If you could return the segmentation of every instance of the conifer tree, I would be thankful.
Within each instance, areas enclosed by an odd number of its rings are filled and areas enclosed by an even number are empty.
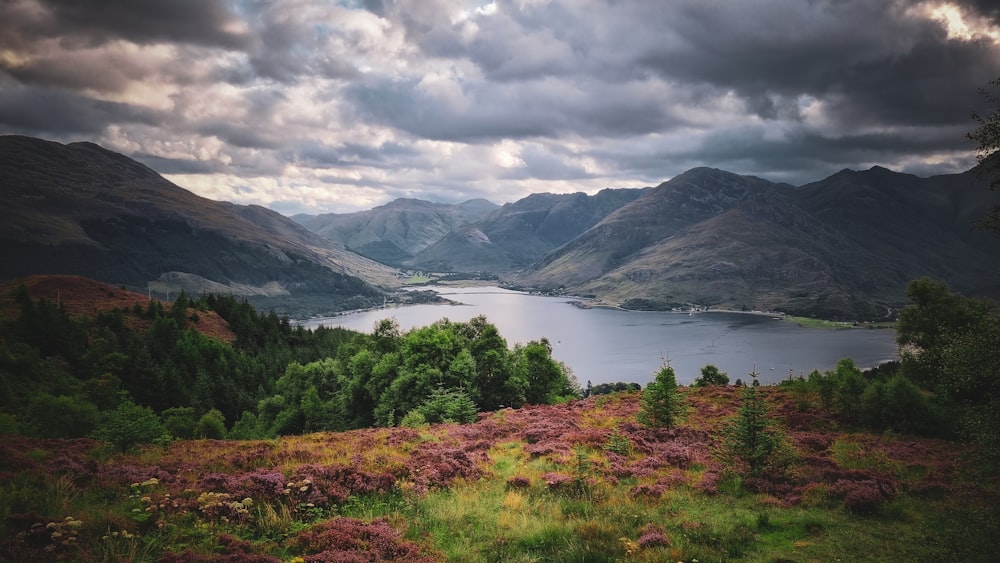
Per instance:
[[[676,376],[673,368],[665,364],[656,375],[654,381],[648,384],[642,395],[640,411],[637,418],[640,423],[653,428],[660,427],[673,427],[679,414],[680,403],[677,394]]]
[[[771,420],[768,416],[768,409],[759,393],[757,376],[759,375],[755,369],[749,373],[753,383],[744,388],[740,409],[735,419],[726,430],[724,445],[724,454],[731,459],[744,463],[750,475],[757,476],[769,467],[776,465],[780,460],[784,449],[780,432],[774,428]]]

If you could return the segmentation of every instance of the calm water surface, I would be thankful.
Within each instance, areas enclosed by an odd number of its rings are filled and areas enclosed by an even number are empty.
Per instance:
[[[571,298],[537,296],[491,287],[437,288],[438,293],[462,305],[420,305],[361,312],[334,317],[311,319],[300,323],[307,327],[338,326],[369,333],[380,319],[396,318],[402,330],[425,326],[443,318],[455,321],[466,321],[481,314],[497,327],[510,346],[546,337],[553,346],[553,357],[571,367],[582,385],[622,381],[647,384],[666,358],[674,368],[680,384],[687,384],[700,374],[701,367],[710,363],[729,373],[731,382],[743,377],[755,366],[764,383],[777,382],[792,373],[805,375],[814,369],[830,370],[840,358],[851,357],[862,369],[896,358],[895,331],[883,329],[854,329],[836,330],[808,329],[764,315],[733,313],[696,313],[642,312],[605,309],[582,309],[570,304]]]

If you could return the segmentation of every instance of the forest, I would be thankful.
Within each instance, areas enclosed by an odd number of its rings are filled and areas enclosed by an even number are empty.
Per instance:
[[[149,421],[142,441],[200,438],[256,439],[308,432],[442,421],[471,422],[477,412],[533,404],[545,404],[576,397],[581,393],[566,367],[553,360],[549,343],[544,339],[510,347],[494,326],[481,316],[464,323],[442,321],[403,333],[392,319],[380,322],[371,335],[337,328],[306,330],[273,313],[260,313],[246,302],[229,296],[207,295],[194,300],[181,293],[172,304],[151,300],[146,305],[100,311],[94,318],[70,316],[61,305],[44,299],[33,299],[22,286],[13,297],[19,312],[3,323],[0,371],[3,375],[0,403],[5,431],[47,438],[74,438],[109,432],[107,425],[118,418]],[[231,343],[198,331],[195,327],[199,315],[211,311],[225,320],[234,336]]]

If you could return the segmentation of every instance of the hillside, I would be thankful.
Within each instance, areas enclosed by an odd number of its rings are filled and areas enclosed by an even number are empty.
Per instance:
[[[555,405],[486,412],[474,423],[313,434],[268,441],[182,441],[128,455],[96,457],[94,440],[48,440],[0,437],[0,474],[8,484],[1,504],[0,553],[12,562],[45,559],[199,561],[417,561],[950,561],[987,562],[995,556],[992,540],[1000,531],[996,482],[976,479],[964,445],[941,440],[858,432],[843,426],[820,406],[819,398],[782,388],[759,388],[770,411],[786,434],[795,459],[784,476],[741,477],[718,458],[724,424],[736,414],[742,391],[732,386],[681,390],[687,411],[679,427],[657,430],[635,425],[640,394],[626,393]]]
[[[32,299],[43,299],[63,307],[70,317],[91,319],[115,309],[132,310],[137,306],[142,309],[147,308],[152,299],[147,295],[137,293],[79,276],[47,275],[27,277],[0,283],[0,311],[6,318],[15,318],[19,313],[18,306],[14,298],[20,287],[24,287]],[[235,336],[226,321],[213,311],[199,311],[191,325],[196,331],[229,344],[234,342]],[[151,323],[132,315],[127,321],[134,330],[148,329]],[[169,312],[172,304],[155,299]]]
[[[264,305],[313,304],[328,311],[378,300],[381,292],[371,284],[392,284],[392,271],[319,237],[279,214],[258,206],[241,206],[208,200],[170,183],[155,172],[133,160],[90,143],[62,144],[24,137],[0,136],[0,250],[0,280],[36,274],[74,274],[144,290],[153,282],[168,291],[200,292],[205,284],[227,287]]]
[[[997,296],[1000,261],[994,237],[971,226],[974,218],[996,198],[973,173],[924,179],[876,168],[863,172],[844,171],[824,180],[798,188],[712,169],[694,169],[673,179],[606,217],[591,229],[512,277],[521,285],[591,295],[629,308],[648,309],[706,306],[735,309],[778,310],[798,315],[850,319],[891,318],[904,302],[905,283],[922,275],[944,280],[957,289],[980,295]]]

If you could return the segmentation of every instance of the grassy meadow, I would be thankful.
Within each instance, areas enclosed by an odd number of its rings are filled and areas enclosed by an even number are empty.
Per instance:
[[[504,561],[990,561],[1000,532],[997,482],[983,477],[965,445],[943,440],[849,431],[816,398],[776,387],[759,388],[788,442],[788,460],[783,469],[754,477],[721,460],[722,431],[740,406],[739,387],[682,388],[683,420],[671,429],[651,429],[635,424],[641,393],[622,393],[559,404],[483,413],[475,423],[308,434],[265,441],[181,440],[124,454],[111,454],[96,441],[0,437],[0,561]]]

